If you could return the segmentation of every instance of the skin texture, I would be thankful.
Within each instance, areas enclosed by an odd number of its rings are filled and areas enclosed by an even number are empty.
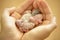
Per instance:
[[[46,14],[50,14],[49,15],[47,15],[51,17],[49,18],[48,19],[46,15],[46,20],[50,21],[50,24],[47,24],[39,26],[26,33],[23,35],[23,33],[22,33],[16,28],[15,23],[15,18],[14,18],[10,16],[9,17],[10,13],[12,13],[15,11],[12,12],[12,10],[16,10],[14,9],[11,10],[10,7],[8,12],[8,9],[6,9],[2,16],[2,22],[1,20],[2,25],[2,29],[0,33],[0,40],[43,40],[49,36],[52,31],[56,28],[56,21],[55,17],[51,15],[52,13],[46,2],[43,0],[36,0],[36,2],[38,6],[41,11],[42,12]],[[18,7],[18,12],[21,13],[25,11],[25,10],[29,8],[27,7],[26,8],[24,7],[22,8],[21,6],[19,9]],[[31,3],[31,4],[34,3],[34,0],[31,0],[32,1],[30,2],[30,0],[28,0],[27,0],[26,4],[22,5],[25,6],[27,5],[30,6],[28,3]],[[6,11],[7,11],[7,12],[6,13]]]
[[[30,18],[30,22],[31,21],[37,25],[42,23],[43,16],[41,15],[43,14],[38,14]]]

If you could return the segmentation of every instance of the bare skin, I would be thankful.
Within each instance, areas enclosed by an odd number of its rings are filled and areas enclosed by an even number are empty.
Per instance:
[[[32,18],[31,11],[26,11],[23,13],[25,13],[20,19],[16,21],[16,24],[21,32],[26,33],[27,32],[35,26],[35,23],[29,22],[30,18],[31,16]]]
[[[38,14],[30,18],[30,21],[34,23],[36,24],[34,25],[42,24],[42,20],[43,18],[42,14]]]
[[[35,28],[33,29],[32,30],[26,33],[23,35],[23,33],[21,32],[16,28],[16,26],[15,26],[15,21],[16,19],[15,18],[10,16],[11,13],[13,14],[14,11],[12,12],[12,10],[15,10],[15,9],[13,9],[11,10],[11,8],[9,8],[9,10],[7,9],[5,10],[5,12],[3,13],[3,15],[2,15],[2,22],[1,22],[2,23],[2,29],[0,33],[0,40],[43,40],[49,36],[51,32],[56,28],[56,20],[55,17],[51,15],[52,13],[46,2],[44,0],[36,0],[36,2],[39,8],[41,10],[41,12],[46,13],[46,14],[49,14],[50,17],[52,18],[47,18],[47,16],[46,16],[46,20],[50,21],[50,24],[47,24],[45,23],[45,25],[42,25]],[[28,9],[30,6],[28,3],[31,3],[31,4],[34,3],[34,0],[31,0],[31,2],[30,2],[30,0],[27,0],[26,4],[22,5],[25,6],[25,7],[22,8],[22,7],[21,8],[18,8],[19,10],[18,11],[20,13],[24,12],[24,10]],[[27,4],[29,7],[26,7]],[[26,7],[26,8],[25,7]],[[52,17],[51,16],[52,16]],[[47,22],[47,21],[46,22]]]
[[[18,26],[18,28],[21,32],[25,33],[32,29],[40,24],[42,24],[42,21],[43,17],[41,13],[40,15],[38,9],[35,13],[35,9],[32,13],[30,10],[26,10],[28,11],[25,11],[23,16],[18,20],[16,22],[16,26]]]

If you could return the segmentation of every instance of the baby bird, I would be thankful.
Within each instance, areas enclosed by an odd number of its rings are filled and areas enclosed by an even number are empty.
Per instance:
[[[40,14],[39,10],[35,10],[37,9],[33,10],[32,12],[29,10],[25,11],[23,17],[22,15],[21,19],[16,21],[16,25],[17,25],[20,31],[24,33],[27,32],[32,29],[37,25],[42,23],[42,14]]]
[[[35,24],[31,22],[29,22],[30,17],[32,17],[30,9],[29,11],[25,11],[23,17],[22,15],[21,19],[16,21],[16,24],[21,32],[25,32],[23,33],[27,32],[33,28],[34,28]]]

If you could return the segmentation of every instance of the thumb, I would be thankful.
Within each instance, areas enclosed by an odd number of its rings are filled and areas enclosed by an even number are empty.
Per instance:
[[[5,8],[3,14],[2,15],[7,17],[11,15],[10,14],[14,12],[15,11],[15,7],[10,7],[12,8]]]
[[[10,14],[10,10],[14,10],[12,9],[14,8],[7,8],[3,11],[5,12],[3,13],[1,22],[2,26],[0,36],[0,40],[20,40],[23,34],[23,33],[20,32],[17,28],[15,24],[15,19],[14,18],[9,16]],[[12,11],[12,12],[13,12],[14,11]]]
[[[53,31],[57,26],[56,21],[56,17],[53,17],[50,24],[49,23],[46,27],[49,31]]]
[[[50,24],[46,25],[42,25],[37,27],[33,29],[27,33],[26,32],[22,39],[23,40],[31,40],[29,39],[33,40],[35,40],[39,39],[37,40],[44,39],[49,36],[52,31],[56,28],[56,19],[57,18],[53,17]]]

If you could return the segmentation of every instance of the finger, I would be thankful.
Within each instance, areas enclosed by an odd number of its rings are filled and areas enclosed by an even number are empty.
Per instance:
[[[17,12],[21,14],[30,6],[31,6],[34,0],[28,0],[22,5],[21,6],[21,7],[17,9]]]
[[[33,8],[33,6],[31,4],[30,7],[27,8],[27,10],[32,10]]]
[[[3,14],[8,17],[8,15],[9,17],[11,13],[15,11],[15,7],[11,7],[13,8],[8,8],[4,9],[4,13]]]
[[[10,8],[9,9],[10,15],[16,11],[16,7],[12,7]]]
[[[48,24],[46,28],[50,31],[54,30],[57,26],[56,21],[56,17],[53,17],[51,23],[49,25]]]
[[[43,10],[40,4],[40,2],[43,0],[37,0],[37,5],[40,11],[43,12]]]
[[[56,17],[54,16],[51,20],[51,22],[50,23],[46,25],[41,25],[44,27],[45,27],[46,30],[50,32],[54,30],[57,26],[56,21]],[[40,27],[41,27],[41,26],[40,25]]]
[[[37,3],[40,10],[44,15],[44,17],[46,20],[50,20],[52,15],[52,12],[47,3],[43,0],[38,0]]]
[[[21,15],[15,11],[15,12],[10,15],[17,20],[21,18]]]
[[[33,8],[36,9],[38,8],[36,0],[34,0],[33,4]]]

